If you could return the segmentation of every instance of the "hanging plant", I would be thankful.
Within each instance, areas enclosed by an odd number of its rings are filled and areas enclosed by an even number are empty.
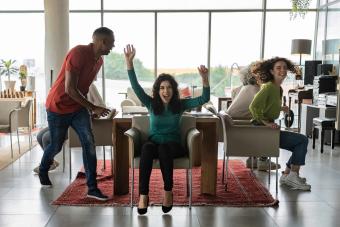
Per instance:
[[[297,18],[295,17],[299,16],[303,18],[304,18],[306,14],[308,11],[310,4],[311,0],[291,0],[292,6],[290,13],[290,18],[291,20]]]

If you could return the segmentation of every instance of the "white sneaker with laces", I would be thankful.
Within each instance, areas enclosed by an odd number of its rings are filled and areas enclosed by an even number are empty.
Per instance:
[[[51,171],[55,169],[59,166],[59,163],[58,162],[54,160],[52,164],[49,169],[49,171]],[[40,163],[39,166],[36,167],[32,170],[37,174],[39,174],[39,171]]]
[[[280,178],[279,183],[280,181],[280,185],[285,185],[286,183],[286,179],[288,175],[289,174],[285,174],[283,173]]]
[[[285,179],[285,184],[289,186],[294,190],[299,190],[310,191],[311,189],[311,185],[308,184],[302,180],[301,179],[296,172],[290,171],[290,172]]]

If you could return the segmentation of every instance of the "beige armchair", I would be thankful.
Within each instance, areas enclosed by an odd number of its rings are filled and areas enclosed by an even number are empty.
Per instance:
[[[142,104],[131,87],[128,87],[126,93],[119,93],[121,94],[125,94],[126,96],[126,97],[121,103],[121,107],[124,106],[142,106]],[[152,94],[152,88],[144,88],[144,90],[147,94],[151,96]]]
[[[243,120],[235,121],[227,114],[222,110],[218,115],[220,118],[222,123],[224,140],[224,154],[222,178],[222,182],[224,183],[225,171],[228,177],[228,161],[230,156],[243,157],[249,157],[253,156],[258,157],[276,157],[276,166],[278,163],[278,159],[280,152],[279,147],[280,129],[272,129],[266,126],[255,126],[251,124],[249,120]],[[278,171],[276,168],[276,193],[278,186]],[[268,180],[270,185],[270,170],[269,172]],[[225,157],[227,157],[227,161],[225,163]]]
[[[200,133],[196,128],[196,119],[191,116],[182,116],[181,123],[181,132],[182,144],[188,151],[189,157],[185,157],[179,158],[174,160],[174,169],[187,169],[187,193],[189,196],[189,207],[191,210],[192,196],[192,157],[194,150],[194,145],[199,137]],[[130,204],[133,208],[134,176],[134,169],[139,167],[140,158],[134,155],[141,149],[143,143],[148,139],[149,121],[149,116],[135,116],[132,120],[132,128],[124,133],[129,137],[130,158],[132,171],[131,192]],[[153,164],[153,168],[160,168],[159,160],[154,160]]]
[[[20,154],[20,147],[18,131],[18,112],[20,109],[21,105],[21,101],[7,100],[1,100],[0,103],[1,106],[0,111],[0,132],[3,133],[9,133],[10,137],[11,149],[11,158],[13,158],[13,149],[12,132],[16,131],[17,135],[19,152]]]
[[[92,122],[92,130],[94,138],[95,146],[101,146],[103,147],[103,151],[104,169],[106,168],[105,159],[106,161],[105,152],[105,146],[110,146],[111,148],[111,168],[113,165],[112,161],[113,159],[113,154],[112,156],[113,148],[112,150],[113,144],[112,136],[113,134],[113,126],[112,119],[93,119]],[[81,144],[78,136],[72,127],[70,127],[68,132],[68,136],[69,158],[69,169],[70,173],[69,177],[71,181],[72,173],[72,169],[71,150],[72,148],[81,147]]]

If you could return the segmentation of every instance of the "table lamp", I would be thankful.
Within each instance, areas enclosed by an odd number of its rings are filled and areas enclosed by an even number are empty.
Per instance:
[[[301,65],[302,54],[310,54],[311,52],[311,42],[313,41],[306,39],[294,39],[292,40],[291,49],[291,54],[298,54],[300,55],[299,64],[301,67],[302,63]]]

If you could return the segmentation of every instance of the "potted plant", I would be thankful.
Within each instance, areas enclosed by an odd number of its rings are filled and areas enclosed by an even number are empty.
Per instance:
[[[299,14],[303,19],[308,10],[310,5],[311,0],[291,0],[292,6],[290,14],[290,18],[293,19],[295,19]]]
[[[19,78],[21,82],[20,91],[25,91],[25,90],[27,83],[27,66],[25,65],[21,65],[19,68]]]
[[[14,66],[15,60],[7,60],[7,61],[2,59],[1,61],[0,76],[3,75],[7,75],[8,80],[4,82],[5,84],[6,89],[10,89],[10,90],[14,91],[15,81],[11,81],[10,78],[11,74],[14,74],[18,72],[18,69]]]

